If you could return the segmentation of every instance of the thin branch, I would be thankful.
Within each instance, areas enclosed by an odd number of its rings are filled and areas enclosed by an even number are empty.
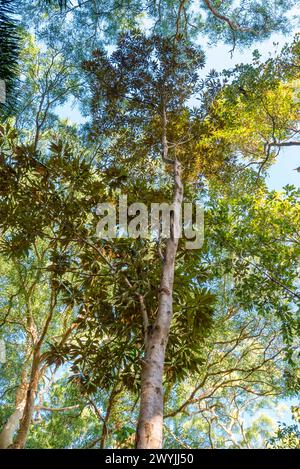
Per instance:
[[[62,412],[69,411],[75,409],[77,409],[81,406],[77,405],[69,406],[57,408],[54,408],[42,405],[37,405],[39,406],[35,406],[34,410],[37,411],[41,411],[58,412]]]
[[[257,34],[257,31],[247,27],[242,27],[238,24],[232,21],[226,16],[217,11],[215,7],[213,6],[209,0],[203,0],[203,1],[207,7],[214,16],[228,25],[233,32],[243,32]]]

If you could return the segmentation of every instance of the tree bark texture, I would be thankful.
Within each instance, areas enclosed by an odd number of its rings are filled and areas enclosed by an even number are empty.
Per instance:
[[[137,430],[136,445],[137,449],[157,449],[162,448],[163,442],[163,376],[165,356],[166,349],[173,311],[173,287],[176,255],[178,246],[178,234],[180,231],[181,215],[183,196],[183,187],[181,179],[181,163],[175,159],[173,163],[174,176],[173,215],[171,222],[171,235],[167,242],[162,269],[159,294],[159,304],[157,316],[154,324],[148,327],[145,344],[145,357],[142,370],[141,383],[140,413]]]
[[[26,402],[27,388],[26,377],[26,373],[24,370],[22,373],[21,383],[17,390],[16,397],[16,404],[14,412],[12,413],[3,427],[0,436],[0,449],[6,449],[12,445],[15,432],[18,430],[25,406]]]

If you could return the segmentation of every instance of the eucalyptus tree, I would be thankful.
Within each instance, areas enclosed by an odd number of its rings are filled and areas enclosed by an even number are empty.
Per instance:
[[[19,62],[22,67],[23,73],[19,83],[20,96],[15,111],[18,115],[1,126],[1,219],[3,231],[1,250],[9,258],[13,258],[20,271],[20,287],[8,312],[4,305],[2,326],[6,334],[11,320],[9,316],[13,307],[16,315],[22,314],[23,309],[18,309],[14,302],[25,298],[27,324],[20,318],[14,318],[24,329],[26,347],[24,367],[19,370],[19,390],[17,394],[17,406],[3,427],[1,435],[1,447],[7,447],[13,444],[21,449],[25,445],[33,413],[37,391],[48,367],[45,361],[45,342],[54,331],[58,310],[60,310],[65,322],[61,324],[62,330],[60,340],[64,340],[62,335],[71,333],[69,321],[72,316],[69,309],[65,310],[63,304],[59,302],[51,272],[47,271],[47,265],[55,248],[55,242],[47,240],[46,244],[29,235],[26,241],[23,235],[30,226],[34,230],[32,202],[40,181],[36,180],[38,175],[45,177],[48,171],[45,163],[46,143],[50,128],[62,126],[54,112],[55,106],[64,103],[70,92],[75,90],[78,85],[72,73],[72,66],[67,57],[62,55],[60,50],[54,49],[43,51],[29,34],[23,34],[23,48],[19,55]],[[19,222],[9,220],[16,195],[21,192],[29,197],[26,202],[19,200]],[[45,283],[49,296],[40,299],[40,307],[36,318],[36,308],[32,311],[39,283]],[[26,173],[25,180],[19,171],[17,161],[24,158],[23,162]],[[16,441],[12,440],[17,430]],[[4,300],[10,304],[8,297]],[[37,205],[40,206],[40,202],[36,199]]]
[[[59,48],[53,46],[45,50],[43,46],[37,42],[33,35],[23,33],[23,39],[22,48],[19,55],[19,64],[22,69],[22,76],[19,81],[19,92],[18,105],[15,109],[14,120],[14,124],[20,133],[20,137],[26,142],[31,141],[33,145],[33,152],[37,152],[40,148],[44,148],[43,141],[48,141],[49,136],[47,130],[55,128],[59,125],[59,118],[56,111],[58,106],[62,106],[69,100],[70,96],[76,93],[80,86],[80,84],[74,72],[74,65],[71,59],[66,52]]]
[[[46,374],[48,367],[44,357],[47,349],[47,340],[56,335],[60,340],[66,339],[71,332],[70,325],[73,315],[59,307],[58,299],[52,286],[51,277],[46,268],[48,251],[39,242],[33,246],[33,253],[29,253],[27,260],[21,260],[17,258],[7,263],[5,269],[2,262],[2,300],[0,316],[1,320],[1,335],[13,353],[7,353],[7,361],[2,365],[3,377],[10,376],[13,369],[12,382],[4,387],[3,391],[16,396],[15,406],[9,401],[9,405],[4,407],[6,411],[12,407],[12,411],[3,424],[0,434],[0,447],[5,449],[9,447],[24,448],[35,407],[35,400],[40,385]],[[12,390],[11,387],[14,382],[18,384]]]
[[[1,171],[6,180],[2,190],[1,206],[6,255],[13,251],[22,256],[39,239],[49,242],[55,292],[63,296],[63,304],[71,307],[81,324],[76,340],[67,344],[53,341],[47,364],[73,359],[74,378],[88,390],[114,383],[119,376],[129,389],[141,392],[141,408],[137,436],[137,447],[161,447],[163,423],[163,366],[167,380],[173,382],[192,371],[198,371],[201,360],[199,345],[212,326],[213,295],[202,288],[208,284],[207,271],[200,265],[206,252],[188,253],[176,235],[179,230],[179,214],[184,197],[197,197],[197,187],[203,178],[226,186],[233,172],[241,170],[241,157],[264,168],[277,156],[270,149],[286,142],[289,130],[295,123],[295,108],[290,89],[277,83],[273,94],[266,80],[257,80],[259,93],[251,95],[243,80],[255,75],[255,69],[238,74],[237,82],[225,89],[217,82],[212,92],[200,96],[205,101],[200,110],[190,110],[188,99],[200,89],[196,74],[204,61],[204,53],[190,44],[191,31],[189,9],[192,3],[182,1],[175,5],[149,5],[148,14],[157,20],[153,26],[160,34],[148,38],[137,32],[120,36],[117,50],[109,57],[102,50],[94,52],[94,59],[84,64],[93,81],[94,128],[88,143],[94,152],[80,147],[72,129],[66,130],[49,112],[48,104],[61,103],[59,92],[67,82],[69,69],[62,78],[59,70],[74,45],[76,59],[99,43],[99,25],[108,27],[105,33],[108,42],[115,36],[115,1],[109,14],[88,9],[97,2],[74,5],[66,11],[71,19],[59,35],[58,15],[39,34],[47,45],[65,44],[56,66],[50,67],[54,77],[49,91],[48,72],[41,54],[42,76],[33,65],[28,68],[37,78],[31,91],[37,125],[33,132],[38,142],[20,138],[9,124],[1,130],[5,143],[1,156]],[[96,222],[95,207],[99,201],[116,201],[121,190],[126,190],[131,200],[174,202],[171,237],[158,243],[141,240],[95,241]],[[280,2],[276,11],[272,10],[273,2],[248,2],[241,11],[234,1],[219,5],[215,2],[205,1],[201,3],[203,15],[199,29],[216,39],[242,45],[269,36],[272,30],[287,29],[283,14],[294,2]],[[243,281],[251,301],[250,291],[259,279],[250,273],[248,258]],[[285,269],[280,269],[280,279],[275,278],[273,272],[267,274],[288,290],[294,291]],[[123,29],[135,24],[138,18],[129,1],[128,15],[135,21],[122,22]],[[90,47],[85,50],[78,37],[90,38],[91,28],[93,33]],[[212,233],[213,240],[219,248],[225,233]],[[68,37],[63,34],[72,29],[77,38],[76,47]],[[283,105],[283,116],[276,106],[276,92]],[[231,266],[238,275],[239,262],[232,262]],[[49,128],[54,120],[56,133],[51,133]],[[108,353],[117,367],[107,363]],[[235,244],[233,258],[241,247]],[[96,369],[105,362],[107,366],[101,370]],[[41,131],[46,137],[42,146]],[[270,287],[265,293],[269,300]],[[216,216],[218,223],[225,220]],[[171,15],[167,26],[167,13]],[[59,16],[61,22],[67,17]]]
[[[143,145],[144,159],[159,159],[170,168],[173,189],[171,230],[162,254],[161,280],[158,289],[158,305],[157,312],[151,321],[146,308],[143,295],[139,294],[140,306],[143,320],[145,347],[145,355],[141,378],[141,395],[140,414],[137,433],[137,447],[162,447],[163,397],[163,370],[167,343],[173,312],[173,292],[175,261],[179,238],[183,200],[182,168],[177,153],[182,154],[186,151],[184,144],[177,134],[171,148],[168,143],[167,128],[169,121],[175,124],[180,115],[188,115],[187,101],[196,90],[197,80],[196,70],[203,65],[203,53],[187,44],[178,45],[176,41],[163,40],[155,36],[149,39],[142,37],[138,32],[130,36],[126,35],[121,37],[117,51],[108,60],[102,52],[95,52],[95,60],[86,64],[87,71],[91,71],[98,82],[94,97],[95,125],[100,129],[104,128],[114,132],[118,141],[121,137],[124,151],[135,139],[133,151],[130,156],[137,158],[134,163],[139,166],[142,161],[138,154],[138,149]],[[157,124],[162,127],[161,137],[156,129]],[[109,85],[104,88],[108,75],[110,79]],[[105,98],[103,107],[101,98]],[[127,136],[124,132],[128,127]]]
[[[293,22],[292,9],[298,3],[294,0],[277,1],[269,0],[263,3],[258,1],[236,2],[232,0],[225,3],[214,0],[202,0],[198,2],[191,0],[173,0],[166,2],[158,2],[154,0],[148,0],[142,3],[136,0],[127,0],[121,3],[115,0],[106,0],[100,3],[89,0],[84,2],[63,0],[27,0],[24,11],[26,15],[26,5],[37,17],[46,10],[49,16],[55,15],[56,21],[60,19],[65,20],[67,14],[78,30],[84,28],[92,40],[101,35],[105,41],[116,40],[116,35],[140,24],[142,19],[147,19],[151,32],[166,35],[175,33],[189,39],[202,33],[214,40],[223,40],[234,45],[249,43],[253,39],[268,37],[274,31],[288,32],[290,26]]]
[[[122,389],[127,389],[135,394],[139,392],[140,367],[143,362],[143,331],[139,295],[143,294],[145,304],[151,320],[155,320],[157,292],[161,262],[156,245],[142,240],[129,240],[95,241],[94,235],[98,216],[91,214],[102,191],[102,199],[111,200],[118,197],[118,188],[126,187],[130,201],[144,188],[142,175],[131,186],[123,164],[119,169],[109,166],[100,179],[92,166],[86,165],[85,154],[77,155],[72,134],[53,143],[45,161],[47,172],[26,158],[12,159],[12,155],[26,155],[31,149],[17,143],[16,134],[7,129],[6,144],[6,170],[10,168],[18,173],[5,178],[10,186],[18,174],[18,190],[11,195],[10,187],[3,187],[6,197],[3,205],[4,237],[2,243],[5,253],[22,257],[36,239],[42,238],[44,243],[50,243],[49,260],[45,273],[53,275],[53,285],[63,307],[72,313],[70,326],[75,325],[73,340],[62,341],[51,333],[44,358],[47,364],[59,365],[65,360],[72,363],[72,380],[88,396],[106,388],[108,393],[119,382]],[[288,299],[294,302],[297,294],[294,283],[297,265],[297,192],[289,191],[286,198],[263,195],[262,187],[257,187],[257,193],[240,200],[240,193],[252,187],[251,177],[247,184],[234,185],[237,194],[225,197],[221,188],[219,194],[211,189],[211,208],[207,215],[208,235],[203,250],[187,251],[180,245],[174,288],[174,313],[165,365],[165,386],[168,394],[174,392],[169,387],[192,374],[199,377],[197,396],[202,403],[217,396],[221,403],[231,396],[217,393],[232,385],[232,395],[245,387],[259,395],[276,392],[276,373],[271,372],[274,366],[279,370],[277,358],[292,349],[293,322]],[[203,338],[210,331],[213,296],[202,289],[210,284],[212,292],[218,295],[219,301],[228,307],[230,292],[235,294],[227,323],[232,322],[226,331],[229,341],[237,344],[230,355],[218,335],[216,321],[213,334],[203,344]],[[287,328],[288,348],[281,346],[278,334],[280,326],[259,333],[264,315],[270,320],[277,313]],[[127,409],[129,423],[127,433],[119,436],[110,431],[110,440],[116,444],[132,445],[132,417]],[[66,420],[62,410],[45,419],[45,428],[60,419]],[[149,198],[155,195],[163,198],[168,189],[166,185],[161,193],[155,188],[147,193]],[[206,364],[206,350],[213,352],[211,367]],[[259,254],[261,270],[253,270],[249,260],[258,262]],[[60,401],[60,408],[76,405],[76,401]],[[242,269],[238,258],[242,245],[245,264]],[[257,355],[247,341],[251,335],[256,343]],[[223,335],[224,316],[219,318],[219,334]],[[46,400],[44,413],[55,406]],[[205,383],[199,388],[202,375],[209,375]],[[180,395],[180,406],[190,399]],[[217,365],[223,355],[224,368]],[[233,313],[241,304],[244,311]],[[263,376],[264,386],[257,385]],[[39,439],[35,430],[34,440],[38,443]],[[149,183],[149,174],[144,174],[145,180]],[[274,235],[280,244],[274,246]],[[166,416],[177,408],[166,410]],[[215,376],[223,376],[222,384]],[[221,287],[226,279],[226,291]],[[267,222],[270,231],[264,230]],[[38,424],[39,416],[33,420]],[[258,361],[265,354],[265,360]],[[109,189],[106,180],[111,182]]]
[[[218,298],[213,330],[202,346],[203,354],[207,361],[201,365],[199,374],[174,387],[165,414],[167,427],[170,418],[172,432],[167,432],[168,444],[208,447],[265,447],[267,438],[271,436],[275,429],[274,422],[263,415],[260,428],[258,422],[251,424],[252,410],[264,409],[276,402],[280,408],[280,400],[288,396],[297,396],[299,389],[299,378],[298,374],[299,360],[297,353],[299,346],[299,295],[298,282],[299,260],[299,190],[289,186],[282,192],[267,192],[263,184],[257,182],[253,195],[245,195],[254,184],[239,173],[238,182],[227,190],[211,187],[206,216],[206,238],[205,244],[209,245],[207,260],[214,280],[214,290]]]
[[[257,184],[256,193],[241,198],[239,194],[253,189],[251,171],[249,180],[240,181],[226,193],[211,189],[206,218],[207,236],[200,255],[196,251],[189,258],[180,251],[174,291],[174,315],[166,357],[164,382],[165,394],[164,425],[167,447],[261,447],[274,430],[273,422],[263,415],[252,423],[251,413],[271,406],[276,411],[275,401],[296,393],[299,386],[297,379],[297,294],[296,284],[299,253],[298,241],[299,191],[288,189],[285,194],[267,192],[262,184]],[[66,359],[73,363],[71,372],[74,385],[78,384],[87,401],[92,400],[102,415],[107,417],[108,436],[103,440],[100,429],[104,421],[93,425],[91,415],[85,413],[86,422],[91,421],[91,434],[86,433],[84,446],[96,447],[102,442],[114,447],[132,447],[136,415],[136,397],[139,392],[139,371],[143,348],[139,304],[134,292],[127,288],[124,279],[124,268],[131,283],[146,292],[145,303],[152,316],[156,293],[154,287],[159,275],[152,273],[157,254],[156,249],[150,253],[132,244],[129,252],[129,244],[124,241],[118,247],[113,243],[97,244],[97,249],[101,249],[101,256],[91,264],[94,249],[85,253],[85,274],[93,267],[93,276],[86,274],[86,282],[80,277],[72,283],[86,293],[81,300],[77,292],[77,302],[82,305],[81,315],[83,320],[72,341],[59,348],[58,341],[52,341],[53,347],[48,356],[54,363]],[[190,297],[192,280],[197,292],[202,282],[210,286],[216,298],[213,328],[205,341],[197,331],[196,324],[202,318],[202,326],[207,331],[208,323],[204,321],[204,309],[193,305]],[[105,411],[105,405],[97,396],[111,392],[114,386],[124,391],[117,399],[109,416]],[[48,413],[48,417],[41,420],[43,427],[49,428],[56,422],[65,421],[72,427],[72,416],[61,413]],[[122,273],[115,273],[112,290],[112,279],[105,272],[104,254]],[[74,441],[71,434],[65,444],[76,446],[76,427],[74,423]],[[137,274],[144,271],[152,283],[140,280]],[[34,440],[39,447],[43,440],[35,429]],[[75,403],[62,399],[59,404],[63,407]],[[119,429],[121,411],[124,433]],[[151,260],[151,265],[145,271],[145,260]],[[196,303],[204,300],[198,293]],[[196,369],[191,360],[194,353]],[[60,444],[58,439],[53,440],[53,444]],[[196,275],[200,283],[195,285]],[[54,403],[45,403],[48,408]],[[126,260],[124,251],[129,254]],[[121,367],[113,366],[117,362]]]
[[[150,0],[143,2],[136,0],[128,0],[120,2],[116,0],[107,0],[100,2],[89,0],[83,2],[75,0],[67,1],[27,0],[22,3],[21,22],[24,29],[35,33],[36,37],[48,48],[63,49],[68,57],[72,56],[78,79],[82,78],[81,67],[82,61],[89,59],[93,50],[103,46],[115,46],[119,34],[137,27],[141,28],[144,32],[157,34],[167,37],[173,36],[203,43],[227,43],[232,48],[245,46],[250,46],[253,41],[267,39],[274,32],[290,33],[291,29],[297,27],[297,21],[293,15],[293,7],[298,3],[294,0],[275,1],[247,1],[240,2],[232,1],[222,2],[207,0],[196,2],[192,0],[172,0],[165,2]],[[76,102],[81,104],[83,111],[88,114],[86,89],[83,81],[79,92],[75,93]]]
[[[193,181],[197,181],[199,174],[213,180],[221,176],[229,178],[230,170],[239,169],[239,155],[249,162],[258,164],[262,158],[269,157],[272,144],[280,143],[287,137],[289,125],[296,120],[296,107],[291,90],[280,84],[272,76],[272,83],[276,90],[272,92],[265,77],[260,78],[261,89],[249,100],[235,94],[235,99],[229,98],[236,89],[235,83],[216,92],[212,102],[207,104],[207,115],[188,108],[187,101],[198,89],[197,71],[203,64],[203,54],[183,41],[179,42],[176,35],[169,40],[156,36],[146,38],[139,31],[120,36],[117,50],[109,57],[102,51],[95,51],[93,60],[86,63],[85,68],[92,77],[94,122],[93,137],[107,135],[111,141],[109,148],[110,163],[126,169],[127,174],[134,174],[140,165],[147,169],[147,161],[158,161],[160,166],[157,170],[158,176],[162,170],[173,186],[173,196],[166,194],[165,201],[172,202],[173,211],[170,236],[160,248],[162,263],[157,303],[157,312],[150,320],[144,301],[144,295],[138,292],[144,327],[145,349],[141,381],[141,404],[137,435],[137,448],[160,447],[162,443],[163,397],[162,387],[165,352],[169,334],[173,308],[173,288],[176,254],[178,249],[179,217],[183,202],[184,186]],[[273,101],[280,96],[281,86],[283,107],[277,113]],[[258,112],[262,115],[262,124],[258,125]],[[240,74],[239,84],[243,83],[244,74]],[[268,139],[273,139],[271,145]]]

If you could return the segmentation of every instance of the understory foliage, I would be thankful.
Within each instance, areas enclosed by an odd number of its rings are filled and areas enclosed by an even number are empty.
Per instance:
[[[295,2],[229,2],[203,1],[197,9],[192,2],[114,2],[27,2],[21,16],[22,38],[15,36],[15,25],[0,23],[1,40],[13,41],[9,50],[19,61],[18,99],[13,114],[0,121],[0,338],[6,346],[6,362],[0,364],[0,447],[35,448],[134,448],[147,335],[155,328],[161,289],[160,284],[168,240],[159,236],[131,238],[102,239],[96,236],[99,202],[118,205],[120,195],[127,195],[127,203],[171,203],[174,191],[172,165],[178,161],[182,169],[183,201],[201,204],[204,210],[204,240],[201,248],[187,249],[185,239],[179,239],[174,270],[173,313],[164,363],[164,448],[299,448],[298,407],[294,402],[299,388],[299,318],[300,190],[289,184],[280,191],[269,190],[266,183],[267,171],[276,161],[282,147],[299,146],[299,102],[300,44],[298,36],[266,61],[254,50],[252,61],[219,73],[212,71],[203,78],[207,49],[196,44],[199,31],[212,41],[230,43],[234,48],[267,38],[274,31],[288,31],[289,23],[284,15]],[[63,109],[74,103],[86,118],[81,126],[63,118]],[[12,68],[0,68],[0,76],[13,81],[17,68],[12,60]],[[284,423],[291,406],[294,423]]]

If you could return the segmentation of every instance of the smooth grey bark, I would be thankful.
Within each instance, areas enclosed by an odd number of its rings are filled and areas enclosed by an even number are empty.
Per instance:
[[[181,181],[181,170],[180,163],[176,160],[174,163],[174,172],[175,188],[173,202],[174,206],[173,229],[173,235],[168,239],[163,263],[159,295],[159,305],[157,317],[154,325],[148,327],[146,338],[145,355],[141,379],[141,392],[140,413],[137,431],[137,438],[136,447],[140,449],[154,449],[161,448],[163,444],[163,373],[166,349],[173,311],[173,286],[176,254],[178,245],[178,238],[174,237],[174,232],[179,229],[180,215],[183,197],[183,187]]]
[[[56,304],[56,297],[52,290],[51,295],[51,305],[49,313],[45,321],[42,332],[38,340],[37,338],[36,327],[34,327],[34,343],[33,356],[29,381],[26,396],[26,401],[23,414],[14,444],[10,446],[10,448],[17,449],[23,449],[25,446],[30,426],[35,408],[35,401],[38,389],[39,380],[46,368],[46,366],[41,369],[43,358],[41,355],[41,348],[47,333],[49,326],[51,322]]]
[[[34,355],[31,369],[30,378],[25,397],[25,404],[22,417],[15,441],[10,447],[14,449],[23,449],[25,446],[28,434],[34,411],[35,407],[35,400],[37,393],[39,381],[40,373],[40,351],[38,346],[38,350],[35,351]]]
[[[173,164],[173,170],[174,191],[173,196],[173,211],[171,221],[170,237],[167,241],[163,261],[159,293],[159,303],[157,316],[153,325],[148,326],[145,339],[145,354],[142,368],[141,383],[140,411],[137,429],[136,442],[137,449],[158,449],[163,447],[163,412],[164,408],[163,385],[163,375],[166,349],[173,312],[173,287],[176,255],[178,246],[178,238],[181,226],[181,214],[183,198],[183,186],[181,178],[181,164],[177,159],[173,160],[169,159],[168,154],[168,144],[166,134],[167,121],[165,105],[163,101],[163,113],[162,117],[163,133],[162,141],[163,149],[163,161],[168,164]]]
[[[23,372],[20,386],[18,388],[16,395],[16,404],[14,412],[12,413],[3,427],[0,436],[0,449],[6,449],[13,444],[14,433],[18,430],[25,406],[26,402],[27,385],[26,382],[26,374],[27,373]]]

